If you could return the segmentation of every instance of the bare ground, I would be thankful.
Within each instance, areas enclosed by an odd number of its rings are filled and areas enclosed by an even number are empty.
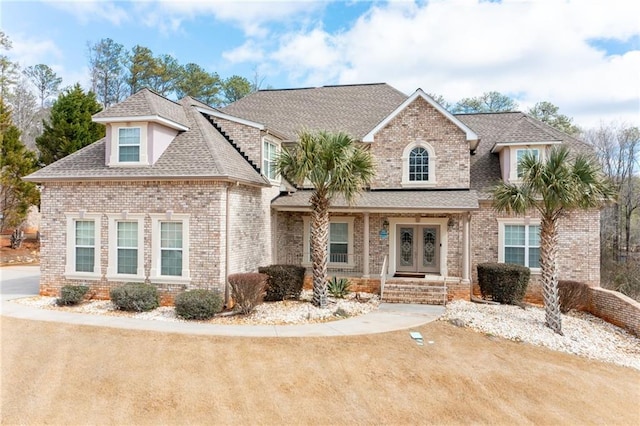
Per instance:
[[[438,321],[418,328],[429,343],[418,347],[406,331],[364,336],[328,338],[237,338],[167,334],[0,318],[1,341],[1,424],[410,424],[638,424],[640,420],[640,372],[485,335]]]

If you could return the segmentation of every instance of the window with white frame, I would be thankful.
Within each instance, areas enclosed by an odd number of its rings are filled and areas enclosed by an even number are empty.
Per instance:
[[[190,276],[189,269],[189,215],[167,213],[166,215],[152,215],[152,244],[153,248],[152,257],[151,280],[159,282],[166,281],[168,282],[189,280]]]
[[[404,149],[402,159],[403,163],[402,178],[402,182],[403,186],[429,186],[435,184],[435,153],[431,145],[425,142],[416,142],[410,144]]]
[[[109,215],[109,259],[107,271],[107,278],[116,280],[119,279],[125,279],[135,281],[145,280],[144,269],[144,215],[136,214],[129,214],[125,212],[117,215]]]
[[[508,221],[500,221],[499,232],[500,249],[499,258],[499,262],[522,265],[534,269],[540,268],[540,226],[538,221],[532,221],[527,224],[522,222]]]
[[[118,161],[122,163],[129,162],[140,162],[141,135],[141,129],[138,127],[125,127],[118,129]]]
[[[535,149],[526,148],[522,149],[515,149],[516,155],[515,153],[516,165],[516,171],[517,171],[516,175],[519,180],[523,175],[523,171],[521,163],[526,154],[528,153],[538,160],[540,160],[540,149]]]
[[[67,242],[65,274],[68,278],[76,278],[99,279],[100,275],[100,214],[78,213],[67,213]]]
[[[353,231],[354,217],[333,217],[330,219],[328,241],[328,262],[331,264],[352,265],[354,260],[353,257],[354,249]],[[311,235],[311,218],[307,216],[303,218],[304,228],[304,263],[311,263],[310,247]]]
[[[265,138],[263,141],[263,174],[271,180],[275,180],[277,175],[275,166],[276,164],[276,158],[278,150],[278,145],[269,140]]]

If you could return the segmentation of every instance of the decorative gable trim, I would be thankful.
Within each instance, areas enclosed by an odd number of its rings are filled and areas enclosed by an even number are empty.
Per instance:
[[[185,131],[189,130],[189,127],[176,122],[165,118],[158,115],[149,115],[147,116],[134,116],[112,117],[93,117],[92,121],[100,123],[108,123],[123,122],[127,123],[140,122],[152,122],[160,124],[165,126],[171,128],[181,131]]]
[[[469,141],[471,145],[471,149],[474,150],[478,143],[478,135],[472,130],[425,93],[422,89],[418,89],[389,115],[383,120],[362,139],[363,142],[373,142],[375,134],[379,132],[383,128],[409,105],[419,97],[423,99],[437,110],[466,134],[467,141]]]

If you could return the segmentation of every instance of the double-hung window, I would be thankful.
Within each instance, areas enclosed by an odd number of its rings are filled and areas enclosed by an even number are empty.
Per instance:
[[[144,214],[131,214],[124,212],[125,213],[109,215],[109,259],[107,271],[107,278],[111,280],[119,280],[142,281],[145,279],[144,268]]]
[[[124,127],[118,129],[118,160],[120,163],[133,162],[140,162],[141,137],[141,129],[138,127]]]
[[[277,151],[278,148],[276,144],[264,138],[263,143],[263,173],[271,180],[276,180],[276,172],[275,168]]]
[[[506,263],[516,264],[536,269],[540,267],[540,225],[536,223],[523,224],[523,223],[504,222],[500,224],[499,239],[501,243],[499,261]]]
[[[65,276],[71,279],[76,278],[99,279],[101,271],[100,258],[100,214],[91,214],[84,212],[77,213],[66,213],[67,225],[67,239],[65,272]]]
[[[526,154],[528,153],[538,160],[540,160],[540,149],[534,149],[524,148],[522,149],[516,149],[516,162],[517,178],[520,179],[523,177],[523,171],[521,163]]]
[[[352,265],[354,261],[354,240],[353,235],[354,217],[331,217],[329,226],[328,245],[328,260],[329,264],[340,265]],[[311,263],[311,218],[307,216],[303,217],[304,235],[304,263]]]
[[[190,280],[189,263],[189,215],[183,214],[178,214],[168,213],[164,215],[152,214],[152,244],[153,248],[152,255],[152,266],[150,276],[151,282],[184,282]]]

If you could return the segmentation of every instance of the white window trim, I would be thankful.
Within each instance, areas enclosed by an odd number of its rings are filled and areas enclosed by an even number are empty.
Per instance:
[[[128,167],[136,167],[149,165],[148,150],[148,123],[135,123],[135,125],[131,125],[128,123],[113,123],[111,126],[111,148],[109,162],[109,166]],[[139,161],[137,162],[119,162],[119,150],[120,146],[119,141],[119,130],[126,128],[140,128]]]
[[[149,279],[152,284],[157,283],[179,284],[188,283],[191,281],[189,265],[190,265],[190,241],[189,237],[190,231],[190,227],[189,222],[190,218],[190,214],[174,214],[171,210],[163,214],[150,214],[152,225],[152,263],[149,275]],[[161,271],[160,263],[161,259],[160,252],[161,248],[160,233],[160,222],[182,222],[183,226],[182,267],[182,276],[164,276],[160,275]]]
[[[505,248],[504,244],[505,234],[505,225],[512,225],[531,226],[529,225],[538,226],[542,225],[540,219],[526,217],[522,218],[498,218],[498,263],[505,263]],[[541,273],[541,268],[530,268],[531,272],[537,274]],[[527,247],[528,245],[528,239],[527,241]]]
[[[514,146],[510,146],[510,154],[509,162],[510,160],[509,177],[509,181],[515,183],[521,182],[521,178],[518,177],[518,161],[517,159],[518,151],[525,150],[537,150],[539,153],[539,157],[540,161],[546,161],[546,146],[542,146],[538,145],[537,146],[523,145],[516,145]]]
[[[275,139],[267,136],[263,136],[261,146],[261,169],[264,176],[270,180],[274,184],[280,184],[281,180],[280,176],[276,174],[275,178],[273,179],[268,176],[264,167],[264,163],[266,159],[265,144],[266,143],[270,144],[274,146],[276,155],[278,155],[281,149],[281,144]]]
[[[435,151],[431,145],[422,141],[415,141],[404,148],[402,156],[402,178],[401,187],[432,187],[436,185],[436,158]],[[429,158],[428,166],[429,170],[429,180],[425,181],[409,181],[409,160],[411,151],[419,147],[423,148],[428,152]]]
[[[108,280],[119,281],[144,282],[146,277],[144,270],[144,214],[130,214],[126,212],[115,214],[108,214],[108,239],[109,245],[108,260],[108,264],[106,277]],[[119,274],[117,271],[117,223],[121,221],[130,222],[136,222],[138,225],[137,239],[138,245],[137,249],[138,251],[137,274]]]
[[[354,225],[355,217],[351,216],[330,216],[330,223],[347,223],[348,241],[348,248],[347,259],[350,260],[346,263],[334,262],[328,262],[328,267],[343,268],[351,268],[355,267],[354,256]],[[311,234],[310,236],[311,216],[303,216],[303,250],[304,256],[302,265],[308,267],[312,265],[311,258],[310,242]]]
[[[65,275],[66,280],[67,279],[100,280],[102,275],[101,266],[101,237],[101,214],[97,213],[88,213],[81,211],[79,212],[71,212],[65,213],[67,238],[66,239],[66,252]],[[75,253],[75,221],[92,220],[95,222],[94,229],[94,272],[81,272],[75,271],[76,262]]]

